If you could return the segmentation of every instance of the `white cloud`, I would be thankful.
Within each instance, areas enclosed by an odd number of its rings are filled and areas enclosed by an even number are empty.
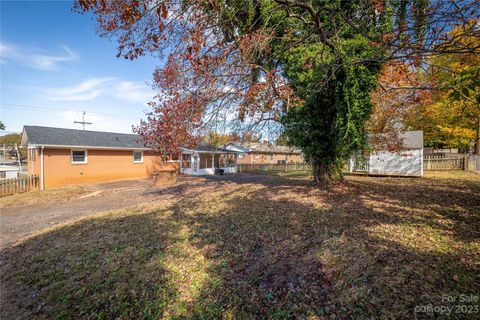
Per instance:
[[[121,81],[116,88],[114,95],[118,98],[125,101],[133,103],[141,103],[145,105],[148,102],[152,100],[156,93],[145,84],[138,82],[125,81]]]
[[[90,122],[92,124],[86,125],[85,129],[87,130],[102,131],[111,132],[128,133],[132,133],[132,124],[137,124],[130,119],[125,119],[113,118],[116,120],[112,122],[112,117],[92,112],[87,111],[85,115],[85,121]],[[56,126],[74,129],[82,129],[82,125],[73,123],[76,121],[82,121],[83,117],[81,111],[70,110],[62,112],[62,122],[57,123]]]
[[[45,53],[37,48],[29,48],[11,44],[7,44],[1,41],[0,46],[0,63],[4,64],[11,62],[41,70],[57,70],[59,63],[69,61],[76,60],[78,57],[73,51],[66,46],[59,46],[62,52],[56,53]]]
[[[156,93],[145,84],[141,82],[127,81],[121,81],[112,77],[106,77],[104,78],[90,78],[76,85],[62,88],[54,88],[44,89],[44,97],[49,100],[64,101],[81,101],[92,100],[101,95],[105,97],[112,97],[131,103],[141,104],[146,106],[148,102],[152,100]]]
[[[78,85],[64,88],[59,88],[46,90],[45,95],[47,100],[75,101],[93,100],[103,92],[106,90],[105,85],[108,82],[114,80],[114,78],[93,78],[82,82]]]

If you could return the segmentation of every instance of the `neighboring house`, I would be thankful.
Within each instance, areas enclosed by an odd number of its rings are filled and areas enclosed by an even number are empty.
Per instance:
[[[165,163],[158,154],[145,147],[138,135],[106,132],[102,132],[34,126],[24,126],[21,145],[28,148],[28,175],[38,175],[40,179],[40,186],[42,190],[71,184],[97,182],[146,177],[152,176],[156,172],[165,169],[178,169],[178,163]]]
[[[0,179],[9,179],[18,178],[19,171],[19,167],[16,166],[0,165]]]
[[[256,143],[250,142],[240,143],[232,142],[225,145],[224,148],[238,153],[238,157],[237,164],[274,164],[297,163],[303,163],[304,161],[301,150],[285,146],[281,146],[265,143]]]
[[[207,175],[214,174],[215,169],[222,169],[226,173],[236,173],[237,156],[237,152],[221,148],[216,148],[210,145],[204,143],[200,143],[193,149],[182,147],[180,149],[181,153],[180,168],[180,172],[184,174],[195,175]]]
[[[395,152],[391,152],[384,150],[380,150],[371,152],[364,161],[352,159],[350,162],[350,172],[365,172],[374,175],[414,176],[423,176],[423,131],[406,131],[408,132],[401,133],[399,137],[402,142],[401,150]]]

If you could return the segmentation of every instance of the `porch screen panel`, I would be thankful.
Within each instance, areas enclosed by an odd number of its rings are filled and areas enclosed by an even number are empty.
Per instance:
[[[211,168],[212,168],[212,155],[206,154],[201,154],[199,155],[200,163],[200,169]]]
[[[219,156],[218,154],[214,156],[214,166],[215,168],[219,168],[223,166],[221,165],[220,160],[220,154]]]

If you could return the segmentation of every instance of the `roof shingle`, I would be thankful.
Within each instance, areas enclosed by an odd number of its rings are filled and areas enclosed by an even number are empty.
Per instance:
[[[44,146],[68,146],[97,147],[127,149],[146,149],[139,135],[107,132],[70,129],[36,126],[24,126],[24,136],[26,133],[26,141],[22,138],[22,144],[30,144]]]

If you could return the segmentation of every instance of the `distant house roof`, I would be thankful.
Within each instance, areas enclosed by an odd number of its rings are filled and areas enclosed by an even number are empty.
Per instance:
[[[231,146],[238,149],[242,149],[246,152],[271,153],[275,153],[300,154],[301,152],[299,149],[291,147],[285,146],[276,145],[267,143],[249,142],[240,143],[232,142],[226,145],[225,147]]]
[[[250,151],[249,149],[241,145],[240,143],[231,142],[224,145],[223,148],[234,151],[242,153],[245,153]]]
[[[200,143],[195,146],[195,148],[189,148],[185,146],[182,146],[180,150],[190,152],[194,151],[202,153],[235,153],[234,151],[223,148],[218,148],[206,143]]]
[[[61,147],[75,147],[119,149],[148,149],[141,141],[140,136],[133,134],[129,134],[106,132],[70,129],[36,126],[24,126],[21,144],[24,146],[38,146]]]

